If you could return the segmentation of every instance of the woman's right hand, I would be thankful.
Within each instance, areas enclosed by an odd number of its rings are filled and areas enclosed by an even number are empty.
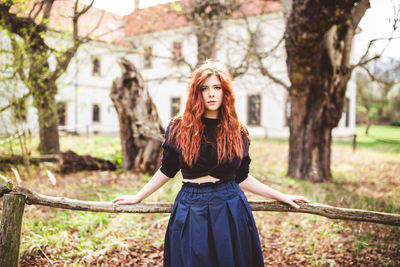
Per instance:
[[[134,204],[139,203],[144,199],[145,199],[155,191],[157,190],[163,185],[171,179],[164,174],[159,169],[153,176],[149,182],[135,195],[124,195],[117,197],[116,198],[112,200],[112,203],[119,205],[128,204]]]
[[[141,199],[136,195],[124,195],[117,197],[111,201],[114,203],[118,205],[129,204],[133,204],[140,203],[141,201]]]

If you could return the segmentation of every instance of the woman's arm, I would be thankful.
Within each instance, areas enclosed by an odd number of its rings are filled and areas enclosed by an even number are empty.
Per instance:
[[[308,203],[310,202],[308,199],[302,196],[290,195],[284,194],[264,184],[253,177],[249,174],[247,178],[239,184],[242,190],[251,192],[252,193],[259,195],[263,197],[274,199],[288,204],[292,206],[296,209],[300,207],[293,201],[300,201]]]
[[[120,204],[133,204],[141,202],[144,199],[156,191],[171,179],[160,171],[160,168],[153,176],[149,182],[135,195],[126,195],[120,196],[111,201],[113,202],[111,203]]]

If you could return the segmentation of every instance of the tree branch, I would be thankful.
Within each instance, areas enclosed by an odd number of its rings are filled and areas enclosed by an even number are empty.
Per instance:
[[[39,1],[41,2],[35,2],[32,7],[28,15],[28,17],[30,17],[34,19],[35,20],[41,11],[44,5],[44,1]],[[36,7],[40,4],[39,8]],[[36,9],[36,13],[35,11]]]
[[[51,13],[52,5],[53,7],[54,0],[45,0],[45,6],[42,19],[40,25],[43,25],[47,30],[47,25],[48,25]]]
[[[79,19],[79,17],[87,12],[88,12],[89,9],[93,6],[94,2],[94,0],[92,0],[90,4],[86,6],[80,11],[78,13],[78,10],[79,0],[77,0],[75,5],[74,12],[74,17],[78,17],[76,18]]]
[[[378,38],[371,40],[370,41],[368,45],[367,49],[360,59],[357,63],[351,66],[352,70],[356,67],[362,66],[372,61],[380,58],[390,43],[393,39],[399,39],[400,37],[394,37],[395,32],[398,28],[399,24],[399,14],[400,10],[397,11],[397,14],[393,5],[394,16],[393,20],[392,31],[390,37],[384,38]],[[379,41],[383,41],[381,40],[386,40],[388,41],[384,48],[381,50],[379,54],[369,59],[367,59],[367,57],[371,49],[375,42]],[[362,1],[365,2],[366,0]]]
[[[101,24],[102,19],[103,20],[105,13],[105,11],[103,11],[102,10],[101,15],[98,21],[97,22],[96,26],[87,33],[85,37],[86,40],[89,40],[91,34],[95,32],[94,31],[98,29]],[[97,37],[99,37],[98,35]]]
[[[0,196],[6,192],[10,192],[14,194],[21,194],[25,196],[27,204],[34,204],[58,208],[96,212],[125,213],[169,213],[172,211],[173,203],[159,202],[155,202],[141,203],[129,205],[117,205],[110,202],[84,201],[62,197],[56,197],[43,195],[35,192],[23,186],[17,185],[13,185],[10,181],[0,185]],[[341,208],[317,203],[307,203],[297,202],[300,208],[296,209],[287,204],[277,201],[248,201],[253,211],[293,212],[314,214],[333,219],[349,220],[370,222],[391,225],[400,226],[400,214],[393,214],[366,210]]]
[[[9,108],[10,108],[15,105],[16,105],[16,102],[11,102],[11,103],[6,106],[5,106],[1,108],[0,109],[0,113],[1,113]],[[32,94],[30,93],[32,92],[28,92],[28,93],[24,95],[19,99],[25,99]]]
[[[352,15],[351,16],[351,23],[354,29],[355,29],[364,15],[366,11],[366,10],[370,8],[370,4],[369,0],[361,0],[355,5],[351,11]]]
[[[19,17],[16,15],[9,12],[9,8],[10,9],[12,5],[12,1],[8,1],[5,3],[1,3],[0,6],[0,16],[3,20],[4,25],[9,28],[7,29],[12,33],[14,33],[24,38],[26,37],[26,29],[31,27],[33,26],[35,27],[35,31],[39,33],[44,31],[46,30],[43,25],[37,25],[33,19],[29,17]]]
[[[15,36],[11,35],[10,34],[11,46],[13,50],[13,60],[15,72],[20,76],[21,81],[25,84],[27,84],[27,80],[26,76],[24,72],[24,66],[23,53],[21,53],[21,50],[16,40],[15,41]]]
[[[287,90],[291,89],[290,88],[290,86],[286,84],[281,80],[273,75],[272,74],[268,69],[263,66],[262,61],[260,58],[258,58],[259,66],[261,74],[267,77],[273,81],[274,82],[280,85]]]
[[[85,7],[80,11],[78,11],[79,1],[80,0],[76,0],[74,7],[74,14],[72,19],[73,23],[73,45],[63,53],[60,56],[56,57],[57,65],[55,70],[51,76],[51,80],[56,80],[64,73],[79,47],[83,42],[89,39],[84,40],[79,37],[79,33],[78,22],[80,17],[84,14],[93,6],[94,0],[92,0],[90,4]]]
[[[255,42],[256,42],[255,38],[255,34],[251,29],[250,23],[247,18],[248,17],[244,16],[245,26],[246,24],[246,29],[250,37],[249,53],[253,55],[254,55],[255,59],[256,59],[256,63],[262,75],[267,77],[277,84],[281,85],[281,86],[287,90],[289,90],[290,86],[285,84],[283,81],[276,77],[264,66],[263,59],[264,59],[271,55],[279,46],[283,41],[284,39],[285,34],[283,34],[282,38],[278,41],[276,45],[269,50],[270,51],[260,53],[256,51]]]

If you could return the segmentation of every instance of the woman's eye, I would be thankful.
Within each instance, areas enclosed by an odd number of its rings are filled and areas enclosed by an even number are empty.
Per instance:
[[[203,91],[207,89],[207,87],[201,87],[202,92]]]
[[[216,86],[215,89],[222,89],[222,87],[220,86]]]

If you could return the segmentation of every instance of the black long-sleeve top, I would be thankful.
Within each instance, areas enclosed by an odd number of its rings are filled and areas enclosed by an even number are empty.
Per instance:
[[[202,141],[198,158],[192,167],[189,167],[184,160],[181,151],[178,149],[173,140],[169,143],[168,138],[171,122],[167,127],[165,135],[165,140],[162,145],[163,151],[160,171],[172,179],[180,169],[184,179],[193,179],[209,175],[221,180],[235,180],[238,184],[247,178],[249,171],[249,165],[251,161],[249,154],[249,144],[246,137],[244,135],[248,133],[242,133],[242,138],[244,145],[243,157],[241,160],[239,157],[235,156],[232,161],[226,160],[219,164],[218,165],[217,159],[216,140],[215,131],[220,119],[212,119],[203,117],[202,121],[205,125],[204,133],[208,142]]]

